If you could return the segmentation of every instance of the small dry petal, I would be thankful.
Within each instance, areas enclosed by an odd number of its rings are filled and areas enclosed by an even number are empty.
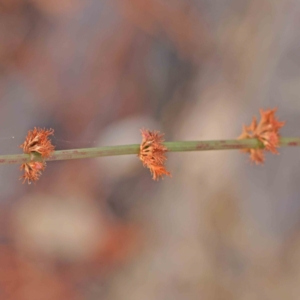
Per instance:
[[[153,164],[150,166],[148,166],[152,175],[153,180],[158,180],[164,176],[165,175],[171,176],[170,172],[167,171],[163,165],[153,165]]]
[[[141,130],[142,138],[142,142],[140,146],[140,151],[138,156],[143,163],[144,167],[148,167],[151,173],[154,180],[158,180],[165,175],[172,176],[165,168],[164,164],[166,160],[165,152],[167,152],[167,148],[162,144],[164,140],[163,135],[158,131],[151,131],[144,129]]]

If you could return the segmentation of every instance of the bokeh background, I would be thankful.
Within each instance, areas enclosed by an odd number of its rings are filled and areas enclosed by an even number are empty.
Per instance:
[[[247,156],[234,150],[194,153],[169,153],[167,167],[174,176],[154,183],[149,173],[135,156],[51,162],[37,184],[21,185],[19,166],[0,166],[0,300],[63,300],[122,299],[126,300],[237,299],[300,299],[300,188],[299,149],[283,148],[279,156],[267,156],[265,166],[251,165]],[[0,154],[21,154],[20,146],[29,130],[36,126],[55,129],[53,141],[57,149],[66,149],[137,143],[141,140],[139,129],[143,127],[163,131],[167,140],[197,140],[235,138],[240,134],[243,124],[249,124],[253,115],[258,115],[259,108],[278,108],[279,119],[288,121],[281,133],[286,136],[299,136],[300,50],[300,1],[294,0],[84,0],[0,0]]]

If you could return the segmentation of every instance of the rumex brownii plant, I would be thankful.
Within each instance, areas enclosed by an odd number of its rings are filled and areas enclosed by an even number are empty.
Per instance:
[[[148,167],[152,175],[153,180],[158,180],[166,175],[171,176],[170,172],[166,170],[165,163],[167,159],[166,152],[200,151],[207,150],[218,150],[239,149],[243,152],[250,154],[250,160],[256,164],[263,164],[265,160],[264,152],[270,152],[274,154],[279,154],[277,149],[281,146],[300,146],[300,138],[280,138],[279,131],[284,125],[285,121],[279,121],[275,115],[277,109],[269,109],[268,111],[260,110],[261,119],[259,121],[254,117],[249,127],[244,125],[242,133],[237,139],[231,140],[197,141],[164,142],[163,134],[158,131],[152,131],[145,129],[141,129],[142,141],[140,145],[136,144],[131,145],[109,146],[94,148],[64,150],[54,151],[55,147],[53,146],[49,137],[54,134],[54,129],[48,129],[35,128],[29,132],[23,144],[19,146],[23,149],[24,154],[14,155],[6,155],[0,156],[0,164],[21,164],[21,169],[24,173],[21,178],[25,182],[29,183],[38,181],[46,166],[46,161],[89,158],[132,154],[136,154],[142,162],[144,167]]]

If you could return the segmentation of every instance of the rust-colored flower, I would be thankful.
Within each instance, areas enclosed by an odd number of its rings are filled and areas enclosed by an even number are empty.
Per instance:
[[[23,183],[27,180],[29,185],[31,182],[35,182],[35,181],[39,180],[40,176],[41,176],[42,172],[45,168],[46,167],[46,163],[44,162],[37,162],[33,161],[31,162],[25,163],[21,165],[20,170],[24,170],[24,175],[19,179],[23,179]]]
[[[243,131],[238,139],[256,138],[263,143],[264,147],[263,149],[243,149],[242,152],[250,153],[251,160],[257,164],[261,164],[265,161],[264,155],[264,151],[269,151],[274,154],[278,154],[277,148],[279,147],[279,129],[284,126],[285,122],[281,122],[276,118],[275,113],[277,109],[276,108],[265,111],[261,109],[260,111],[261,119],[257,125],[256,117],[253,117],[252,123],[248,126],[243,126]]]
[[[53,135],[54,131],[52,128],[48,130],[39,128],[34,128],[33,130],[29,131],[26,138],[24,143],[20,146],[23,150],[24,153],[31,155],[31,159],[33,159],[35,153],[40,154],[42,158],[46,158],[50,157],[52,152],[54,151],[54,147],[51,142],[49,138],[50,135]],[[27,180],[29,184],[38,180],[46,166],[45,162],[30,161],[30,162],[22,164],[20,169],[24,171],[24,175],[20,178],[24,178],[23,183]]]
[[[50,139],[49,138],[50,135],[53,135],[54,131],[53,129],[49,129],[49,130],[38,128],[34,128],[33,130],[29,131],[26,138],[24,143],[20,146],[23,150],[23,152],[27,154],[38,153],[44,158],[45,158],[49,157],[54,150],[55,147],[52,144]]]
[[[164,140],[163,137],[164,134],[162,134],[158,131],[150,131],[145,129],[141,129],[142,138],[142,142],[140,146],[140,151],[138,155],[144,166],[149,168],[154,180],[158,180],[159,178],[163,178],[163,174],[164,175],[172,176],[165,168],[164,164],[166,160],[165,152],[167,152],[167,148],[162,144]]]

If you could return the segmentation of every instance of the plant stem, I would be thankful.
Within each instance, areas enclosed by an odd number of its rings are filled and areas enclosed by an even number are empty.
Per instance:
[[[134,154],[138,154],[139,150],[139,144],[134,144],[130,145],[108,146],[103,147],[63,150],[54,151],[50,157],[46,159],[42,159],[39,154],[32,156],[28,154],[6,155],[0,155],[0,164],[20,164],[32,161],[44,161],[66,160],[73,159],[90,158],[108,156],[112,156]],[[256,139],[244,139],[242,140],[225,140],[203,141],[191,141],[169,142],[165,142],[164,145],[168,148],[168,152],[200,151],[209,150],[220,150],[239,149],[260,148],[264,147],[262,143]],[[280,138],[280,146],[300,146],[300,138]]]

